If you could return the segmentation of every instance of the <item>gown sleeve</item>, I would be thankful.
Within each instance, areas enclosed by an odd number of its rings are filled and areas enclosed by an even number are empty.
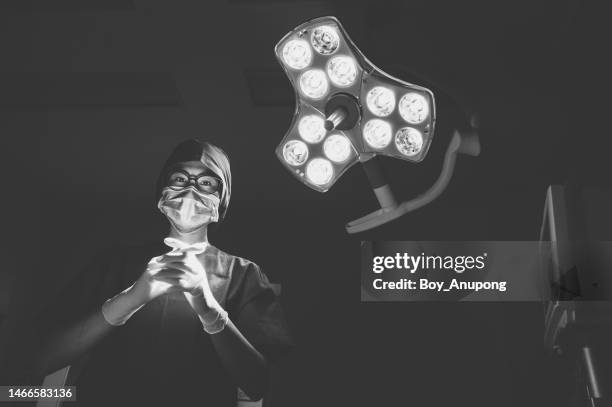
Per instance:
[[[276,361],[283,357],[293,347],[293,343],[279,298],[267,277],[256,264],[242,259],[237,259],[233,275],[233,280],[228,297],[230,309],[228,311],[231,319],[242,333],[256,349],[262,353],[269,361]]]

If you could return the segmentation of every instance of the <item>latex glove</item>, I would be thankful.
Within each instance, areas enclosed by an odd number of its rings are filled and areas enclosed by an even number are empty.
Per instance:
[[[172,281],[158,274],[163,270],[168,259],[168,255],[153,257],[148,263],[146,269],[134,284],[105,302],[102,307],[102,312],[105,319],[109,324],[117,326],[122,325],[136,312],[143,306],[152,300],[161,295],[171,292],[180,290],[181,288],[174,285]]]
[[[212,334],[223,330],[228,320],[228,315],[215,298],[210,287],[206,271],[194,252],[189,250],[180,251],[178,249],[169,254],[163,270],[158,273],[159,278],[172,283],[174,287],[181,287],[187,300],[198,316],[202,323],[205,331]]]

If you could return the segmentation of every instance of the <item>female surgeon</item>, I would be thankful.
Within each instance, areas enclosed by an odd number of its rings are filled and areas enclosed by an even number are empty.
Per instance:
[[[40,340],[30,372],[39,377],[71,364],[78,406],[142,405],[235,407],[238,387],[253,399],[260,399],[267,390],[269,365],[292,345],[279,302],[271,285],[256,263],[221,251],[208,241],[209,225],[224,219],[232,192],[229,160],[224,151],[209,143],[190,139],[179,144],[164,165],[158,180],[157,206],[170,225],[168,237],[151,245],[112,250],[100,257],[70,284],[55,306],[48,309],[37,325],[42,331],[35,335]]]

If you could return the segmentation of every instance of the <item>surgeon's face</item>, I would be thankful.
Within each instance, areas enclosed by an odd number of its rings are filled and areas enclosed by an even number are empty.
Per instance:
[[[222,184],[220,179],[207,167],[199,161],[187,161],[174,166],[168,173],[165,186],[157,207],[165,214],[169,221],[179,232],[190,233],[218,220],[219,201]]]

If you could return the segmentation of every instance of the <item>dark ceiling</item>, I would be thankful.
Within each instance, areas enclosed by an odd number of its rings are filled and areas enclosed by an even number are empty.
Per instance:
[[[37,248],[21,246],[8,260],[7,271],[20,271],[45,293],[49,284],[58,286],[102,246],[157,238],[164,223],[155,213],[153,186],[160,166],[174,143],[189,137],[202,137],[222,146],[231,155],[235,186],[227,222],[213,237],[218,244],[264,265],[273,280],[283,282],[287,307],[298,335],[310,350],[297,358],[313,369],[324,346],[344,347],[347,339],[339,334],[324,341],[315,331],[313,316],[336,305],[335,322],[345,311],[353,316],[346,331],[361,335],[359,318],[410,318],[416,331],[432,333],[416,337],[393,325],[391,345],[412,339],[418,347],[450,357],[443,374],[423,356],[413,361],[419,369],[404,372],[414,382],[422,375],[452,388],[471,405],[537,405],[528,392],[538,390],[530,380],[543,371],[534,368],[531,376],[523,376],[521,362],[538,364],[539,312],[525,305],[509,310],[496,303],[487,308],[434,306],[427,308],[358,307],[358,241],[370,238],[416,240],[537,240],[546,188],[549,184],[610,185],[610,166],[604,82],[609,44],[604,13],[582,0],[542,1],[384,1],[266,1],[250,0],[204,1],[43,0],[0,2],[0,129],[9,168],[26,172],[15,180],[22,200],[5,202],[15,240]],[[449,189],[434,204],[361,236],[348,237],[342,225],[377,208],[362,169],[354,167],[325,195],[309,190],[296,180],[277,162],[273,152],[290,123],[295,97],[274,57],[273,46],[291,28],[311,18],[325,15],[337,16],[360,49],[379,67],[398,77],[414,76],[440,87],[480,113],[482,124],[482,156],[461,160]],[[420,166],[387,159],[382,161],[399,198],[408,198],[424,190],[437,177],[441,157],[431,154]],[[445,405],[454,398],[436,391],[433,382],[413,390],[420,405]],[[484,353],[475,361],[458,353],[443,340],[454,335],[456,345]],[[483,368],[474,383],[461,377],[463,363]],[[317,382],[329,391],[334,375],[347,373],[335,365]],[[399,397],[400,375],[382,387]],[[494,366],[489,356],[509,352],[504,364]],[[343,363],[355,363],[348,347],[339,355]],[[516,394],[505,404],[496,398],[501,390]],[[383,363],[368,355],[365,367],[375,369]],[[308,371],[295,368],[291,377],[307,380]],[[29,296],[15,296],[16,304],[27,304]],[[499,381],[483,372],[495,367]],[[316,403],[316,397],[305,397],[302,406]],[[287,389],[300,389],[295,378]],[[369,334],[380,349],[385,343]],[[384,356],[394,358],[392,345]],[[468,382],[484,393],[474,393]]]
[[[60,151],[47,151],[57,160],[74,153],[61,143],[74,141],[60,123],[68,112],[80,111],[70,121],[75,124],[81,116],[90,124],[92,115],[110,123],[127,108],[140,109],[133,117],[146,115],[150,107],[165,107],[163,111],[152,113],[150,124],[164,115],[172,115],[186,127],[172,126],[174,135],[158,141],[152,134],[127,138],[118,127],[81,129],[110,146],[120,139],[126,157],[135,153],[144,142],[163,152],[179,136],[201,135],[219,142],[232,153],[250,151],[234,164],[238,170],[258,166],[263,177],[256,189],[266,189],[266,199],[287,199],[284,188],[276,188],[279,182],[294,186],[269,155],[289,124],[293,101],[291,90],[273,56],[273,46],[285,32],[307,19],[323,15],[338,16],[358,46],[377,65],[400,78],[411,74],[441,86],[481,112],[483,127],[483,156],[465,173],[476,179],[469,184],[505,189],[504,185],[520,183],[528,187],[566,180],[576,174],[598,182],[598,173],[580,159],[593,154],[598,142],[586,127],[597,107],[585,107],[593,98],[585,89],[592,89],[600,65],[594,52],[604,39],[597,24],[597,14],[580,1],[469,1],[465,2],[435,1],[215,1],[206,2],[72,1],[3,1],[0,7],[3,30],[0,105],[18,114],[49,109],[47,131],[52,135],[42,142],[43,152],[51,141]],[[253,182],[243,188],[246,197],[256,195]],[[308,191],[307,199],[319,199]],[[577,132],[583,141],[575,142]]]

